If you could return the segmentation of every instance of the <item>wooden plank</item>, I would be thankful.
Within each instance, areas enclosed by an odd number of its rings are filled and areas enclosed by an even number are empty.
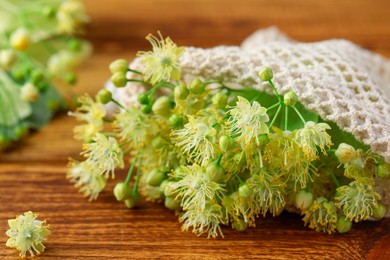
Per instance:
[[[51,225],[53,233],[47,243],[47,250],[40,259],[129,259],[136,258],[195,259],[256,258],[275,259],[390,259],[390,219],[377,222],[367,222],[355,224],[351,233],[330,235],[318,233],[304,227],[299,215],[286,213],[276,218],[269,217],[259,219],[256,228],[240,233],[227,228],[223,228],[225,239],[213,239],[199,238],[189,232],[182,232],[176,215],[159,204],[144,203],[140,209],[127,210],[123,204],[116,201],[110,190],[115,182],[125,178],[120,172],[95,203],[88,203],[65,178],[66,164],[68,156],[77,157],[82,143],[72,140],[72,129],[76,122],[62,113],[41,131],[33,134],[7,153],[0,154],[0,234],[0,259],[17,259],[17,251],[5,247],[6,220],[29,210],[41,213],[41,218],[46,219]],[[93,95],[109,77],[108,62],[119,57],[133,58],[136,50],[149,48],[144,36],[159,29],[180,44],[209,47],[219,44],[239,44],[243,38],[259,27],[277,25],[293,38],[304,41],[313,41],[336,37],[343,37],[390,57],[390,1],[380,0],[311,1],[307,0],[292,1],[288,0],[273,1],[255,0],[237,1],[223,0],[146,0],[140,1],[84,0],[93,19],[87,35],[93,42],[96,52],[81,70],[80,80],[75,89],[77,93],[87,92]]]

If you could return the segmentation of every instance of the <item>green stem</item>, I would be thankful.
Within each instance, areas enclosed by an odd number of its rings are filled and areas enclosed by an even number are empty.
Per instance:
[[[336,177],[333,173],[329,166],[325,164],[324,165],[325,167],[331,176],[336,186],[336,188],[340,187],[340,184]]]
[[[132,193],[135,194],[137,192],[140,180],[140,171],[141,161],[141,157],[139,157],[138,164],[137,173],[134,187]]]
[[[279,104],[280,106],[280,102],[279,102],[277,103],[276,103],[273,105],[267,108],[267,112],[269,110],[271,110],[278,106]]]
[[[131,179],[135,165],[135,163],[136,159],[134,158],[127,174],[126,181],[125,179],[125,184],[128,186],[131,180]]]
[[[292,106],[292,107],[297,114],[300,118],[304,125],[306,124],[306,121],[305,120],[299,111],[295,106]]]
[[[220,165],[222,158],[223,154],[221,153],[218,158],[216,162],[218,166]]]
[[[111,120],[107,118],[103,118],[103,122],[109,123],[113,123],[114,121],[115,120]]]
[[[272,81],[273,80],[269,80],[268,83],[269,83],[271,87],[274,91],[280,103],[283,102],[281,96],[278,92],[275,86]]]
[[[272,127],[276,120],[280,112],[282,106],[280,105],[278,108],[278,109],[271,122],[269,126],[269,129]]]
[[[143,73],[139,71],[132,69],[128,69],[129,72],[132,72],[136,74],[143,75]]]
[[[285,131],[287,131],[288,127],[288,107],[286,104],[285,109]]]
[[[127,112],[129,112],[123,105],[113,98],[111,98],[111,101],[117,105],[117,106],[121,108]]]
[[[107,137],[117,137],[117,134],[116,133],[112,133],[106,132],[101,134],[105,135]]]
[[[143,80],[133,79],[127,79],[128,82],[135,82],[147,84],[147,82]]]

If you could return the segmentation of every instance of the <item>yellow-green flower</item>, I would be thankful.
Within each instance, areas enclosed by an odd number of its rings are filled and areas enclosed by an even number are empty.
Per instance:
[[[57,13],[58,26],[61,33],[69,34],[73,34],[81,32],[83,25],[89,21],[89,17],[86,14],[83,4],[78,0],[66,0],[61,4]]]
[[[184,52],[184,47],[179,47],[168,37],[164,39],[160,32],[159,33],[160,39],[150,34],[146,38],[151,44],[153,48],[153,51],[143,52],[138,52],[137,56],[141,58],[144,68],[143,72],[146,80],[148,80],[152,85],[162,80],[168,81],[171,80],[179,80],[181,74],[180,69],[180,65],[179,60]]]
[[[36,214],[32,214],[34,213],[30,211],[18,216],[14,219],[9,219],[8,222],[10,229],[5,233],[10,237],[7,241],[6,246],[10,247],[15,248],[19,251],[22,258],[26,257],[27,252],[29,252],[31,256],[38,255],[44,251],[45,247],[43,243],[47,238],[50,233],[49,227],[46,223],[46,221],[42,221],[35,219],[39,216]]]
[[[189,159],[191,159],[195,162],[201,165],[206,165],[209,161],[214,156],[215,150],[215,145],[217,138],[217,133],[216,129],[211,126],[203,117],[198,117],[188,116],[189,121],[182,129],[174,130],[171,135],[174,142],[182,151],[188,155]]]
[[[295,138],[302,148],[302,149],[307,160],[314,160],[318,158],[318,154],[317,147],[324,153],[326,153],[325,147],[329,147],[333,144],[330,135],[325,131],[330,129],[329,125],[325,123],[315,123],[310,121],[305,124],[304,128],[300,129],[296,132]]]
[[[230,117],[227,123],[229,132],[231,136],[236,136],[236,140],[244,146],[254,141],[259,145],[259,136],[263,134],[267,134],[269,131],[268,127],[265,123],[269,121],[269,117],[267,113],[267,109],[261,106],[258,102],[254,101],[251,105],[247,99],[239,96],[236,105],[229,110]]]
[[[372,186],[368,184],[361,180],[352,182],[348,185],[342,186],[337,189],[338,196],[336,198],[337,202],[336,205],[343,210],[345,215],[347,219],[357,222],[361,220],[365,220],[372,216],[374,211],[378,206],[378,202],[381,198],[379,194],[375,192]]]
[[[73,131],[74,131],[74,137],[78,140],[82,140],[86,142],[90,142],[95,135],[104,128],[103,123],[103,119],[106,115],[106,111],[103,104],[94,101],[91,97],[87,95],[79,96],[78,101],[80,105],[75,112],[68,112],[68,115],[76,117],[77,120],[81,121],[85,121],[87,123],[75,127]]]
[[[337,208],[333,202],[329,201],[325,197],[320,197],[312,203],[309,209],[303,212],[304,216],[303,221],[305,222],[305,226],[309,224],[309,228],[314,229],[318,231],[326,232],[330,234],[334,232],[336,228],[337,218]]]
[[[111,174],[114,179],[114,169],[117,167],[124,168],[123,153],[116,139],[112,137],[107,137],[101,133],[97,133],[93,139],[92,137],[93,142],[84,144],[84,150],[82,153],[86,157],[89,164],[91,165],[92,169],[100,175],[105,175],[107,178]]]
[[[79,189],[79,192],[83,194],[85,197],[89,197],[89,201],[95,200],[98,196],[101,191],[105,188],[107,181],[107,177],[103,175],[99,175],[98,173],[94,171],[90,164],[86,161],[80,163],[73,160],[71,160],[68,166],[67,177],[71,183],[75,183],[75,187]]]

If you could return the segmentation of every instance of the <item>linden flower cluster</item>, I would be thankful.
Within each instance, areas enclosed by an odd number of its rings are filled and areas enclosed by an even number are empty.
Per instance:
[[[0,149],[6,146],[12,141],[18,140],[24,136],[29,129],[38,129],[48,121],[55,110],[64,105],[64,101],[58,90],[53,87],[53,78],[60,78],[70,84],[76,83],[75,68],[89,55],[90,47],[88,43],[79,39],[75,34],[81,32],[88,19],[82,4],[79,0],[65,0],[57,1],[43,0],[38,2],[26,0],[17,1],[3,0],[0,4],[0,15],[2,24],[0,30],[0,129]]]
[[[10,229],[6,233],[9,238],[6,243],[6,246],[10,247],[15,248],[20,252],[20,257],[25,258],[29,252],[31,256],[40,255],[44,251],[45,247],[43,244],[50,232],[48,225],[45,225],[47,221],[42,221],[35,219],[39,216],[30,211],[23,214],[15,217],[17,218],[8,220],[8,222]]]
[[[185,81],[180,78],[180,57],[185,49],[176,45],[168,38],[164,39],[160,34],[160,40],[152,36],[147,37],[153,47],[152,51],[138,53],[143,65],[143,72],[131,69],[125,60],[114,61],[110,66],[113,85],[124,88],[129,82],[140,82],[150,89],[138,96],[139,104],[125,107],[113,97],[110,91],[103,89],[96,95],[96,102],[85,96],[80,98],[81,107],[72,115],[86,123],[75,130],[76,137],[85,140],[83,156],[87,159],[82,162],[71,161],[68,176],[84,194],[94,200],[104,186],[108,175],[113,175],[115,167],[124,168],[124,162],[131,162],[126,179],[117,183],[113,192],[118,201],[123,201],[127,207],[132,208],[141,205],[141,195],[148,201],[163,202],[165,206],[178,214],[183,230],[190,230],[198,235],[205,234],[209,237],[223,236],[221,226],[228,225],[240,232],[255,226],[258,218],[270,214],[277,217],[286,207],[295,209],[303,215],[303,222],[310,228],[328,233],[349,231],[353,221],[357,222],[371,217],[379,219],[386,215],[387,207],[380,202],[381,198],[375,191],[374,178],[389,176],[389,167],[382,158],[374,154],[352,138],[346,138],[344,143],[333,144],[331,134],[343,136],[341,130],[330,122],[326,122],[303,107],[292,90],[281,96],[273,82],[273,71],[267,67],[259,68],[259,80],[268,83],[273,95],[250,88],[235,90],[226,83],[215,81],[205,82],[200,79]],[[121,109],[112,119],[106,118],[101,104],[114,103]],[[126,78],[129,71],[143,76],[143,79]],[[111,131],[104,132],[104,122],[111,123]],[[155,91],[162,88],[166,91]]]

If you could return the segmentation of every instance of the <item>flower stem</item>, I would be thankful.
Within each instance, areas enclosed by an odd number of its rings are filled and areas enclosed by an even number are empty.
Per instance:
[[[128,69],[129,72],[132,72],[136,74],[143,75],[143,73],[139,71],[132,69]]]
[[[131,179],[135,165],[135,162],[136,158],[134,158],[127,174],[126,180],[125,181],[126,185],[128,185]]]
[[[278,109],[271,122],[269,126],[269,128],[271,128],[275,122],[280,112],[282,106],[280,105],[278,108]]]
[[[220,165],[223,154],[221,153],[218,158],[216,164],[217,162],[218,167]]]
[[[276,88],[271,79],[270,81],[269,79],[268,83],[269,83],[271,87],[274,91],[279,101],[279,103],[282,103],[283,101],[280,94],[279,93]]]
[[[139,157],[137,170],[135,183],[132,193],[135,194],[137,192],[140,180],[140,171],[141,161],[141,157]]]
[[[288,107],[286,104],[285,109],[285,131],[289,130],[288,129]]]
[[[276,103],[273,105],[267,108],[267,112],[269,110],[271,110],[278,106],[279,104],[280,106],[280,102],[279,102],[277,103]]]
[[[111,98],[111,101],[117,105],[117,106],[121,108],[127,112],[129,112],[122,104],[113,98]]]
[[[292,107],[297,114],[300,118],[304,125],[306,124],[306,121],[305,120],[299,111],[295,106],[292,106]]]
[[[328,171],[332,178],[336,186],[336,188],[340,187],[340,184],[336,177],[333,173],[329,166],[325,164],[324,165],[325,167],[327,171]]]

